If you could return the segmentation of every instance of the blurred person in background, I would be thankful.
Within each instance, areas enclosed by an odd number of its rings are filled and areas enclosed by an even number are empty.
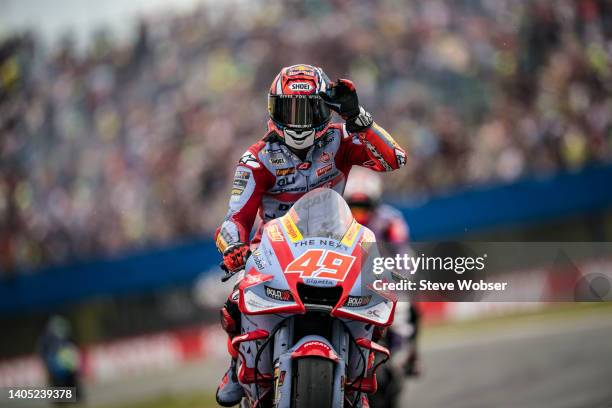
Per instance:
[[[381,176],[364,168],[355,168],[351,173],[345,188],[344,195],[356,221],[373,231],[377,239],[381,256],[388,257],[393,257],[397,254],[409,254],[413,252],[409,243],[409,228],[405,219],[399,210],[381,202],[383,187]],[[420,318],[419,311],[415,304],[403,299],[397,303],[393,325],[380,335],[391,352],[391,363],[383,366],[380,374],[378,374],[379,386],[377,393],[370,398],[371,405],[376,408],[392,408],[396,407],[404,376],[414,377],[420,375],[421,369],[417,342]]]
[[[266,135],[246,151],[239,160],[234,178],[227,216],[215,235],[217,246],[223,257],[223,264],[228,277],[242,270],[251,250],[259,243],[264,223],[284,215],[298,199],[310,190],[321,187],[331,188],[342,194],[351,167],[355,165],[367,167],[376,171],[393,171],[406,164],[406,154],[387,132],[374,122],[371,115],[360,105],[355,87],[351,81],[342,78],[333,84],[321,68],[309,65],[294,65],[282,69],[272,82],[268,96],[269,121]],[[230,346],[231,364],[217,390],[217,402],[224,406],[233,406],[240,402],[243,392],[236,375],[237,353]],[[221,322],[230,338],[240,333],[241,317],[235,294],[231,293],[221,312]],[[258,212],[262,220],[252,241],[249,235]],[[340,115],[346,123],[331,123],[331,111]]]
[[[49,320],[39,341],[38,351],[46,369],[49,387],[74,387],[77,401],[82,400],[83,394],[80,377],[81,375],[81,365],[79,349],[71,339],[71,323],[65,318],[58,315],[54,315]]]

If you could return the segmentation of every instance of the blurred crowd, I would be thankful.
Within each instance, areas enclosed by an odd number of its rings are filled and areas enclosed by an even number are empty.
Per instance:
[[[225,214],[234,164],[248,146],[263,136],[267,116],[266,95],[270,82],[280,67],[302,62],[322,66],[331,78],[348,77],[356,83],[362,104],[410,153],[408,169],[385,176],[386,187],[406,198],[483,183],[507,182],[525,175],[577,170],[589,163],[612,160],[612,2],[605,0],[420,0],[352,1],[345,0],[233,1],[195,8],[190,14],[150,16],[135,23],[131,41],[116,40],[111,32],[100,30],[85,49],[78,49],[69,35],[51,47],[32,33],[17,33],[0,44],[0,271],[29,271],[39,266],[110,255],[196,236],[209,236]]]

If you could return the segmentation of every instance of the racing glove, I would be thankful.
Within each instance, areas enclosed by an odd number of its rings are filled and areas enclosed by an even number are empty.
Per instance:
[[[346,122],[346,128],[348,132],[354,133],[362,131],[368,127],[373,123],[372,117],[364,108],[360,106],[355,87],[351,80],[344,79],[338,79],[337,83],[332,83],[326,92],[320,92],[319,94],[329,108],[339,114]]]
[[[227,269],[228,272],[232,274],[244,268],[246,261],[251,253],[249,245],[242,243],[237,243],[232,245],[225,250],[223,254],[223,263]]]

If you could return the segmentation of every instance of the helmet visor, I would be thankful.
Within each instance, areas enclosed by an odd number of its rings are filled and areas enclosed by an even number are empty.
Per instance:
[[[310,128],[316,128],[325,124],[329,121],[330,115],[330,110],[319,95],[269,95],[268,100],[268,106],[270,117],[276,122],[282,126],[301,129]]]

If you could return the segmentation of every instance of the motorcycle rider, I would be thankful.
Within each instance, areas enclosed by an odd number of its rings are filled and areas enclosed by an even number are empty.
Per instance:
[[[355,168],[351,173],[344,192],[344,197],[350,207],[356,221],[372,230],[377,239],[382,256],[393,257],[397,254],[412,253],[409,236],[409,227],[401,212],[389,205],[381,203],[382,187],[382,180],[378,174],[363,168]],[[420,372],[417,343],[420,317],[418,309],[414,303],[403,301],[399,301],[396,306],[394,323],[386,332],[384,339],[388,345],[392,355],[391,364],[407,376],[418,376]]]
[[[228,213],[215,235],[216,244],[223,257],[223,264],[228,273],[226,278],[243,269],[251,250],[260,240],[263,224],[284,215],[295,202],[308,191],[320,187],[331,188],[342,194],[349,172],[354,165],[363,166],[376,171],[393,171],[406,164],[406,154],[387,132],[374,122],[371,115],[360,105],[354,84],[345,78],[332,83],[321,68],[309,65],[293,65],[282,69],[272,82],[268,96],[269,117],[266,135],[248,149],[239,160],[233,181]],[[221,310],[221,322],[228,335],[228,349],[232,357],[231,363],[217,390],[216,399],[221,406],[232,406],[238,404],[244,395],[236,374],[236,354],[229,340],[240,332],[240,313],[237,303],[237,291],[234,290]],[[250,240],[250,232],[258,214],[261,220],[254,237]],[[331,123],[331,111],[340,115],[345,123]]]

